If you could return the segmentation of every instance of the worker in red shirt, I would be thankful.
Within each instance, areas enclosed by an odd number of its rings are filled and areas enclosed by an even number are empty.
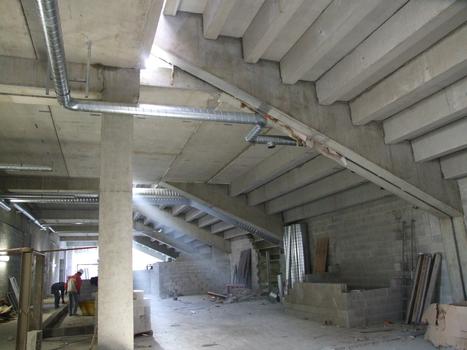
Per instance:
[[[65,288],[67,292],[69,299],[69,316],[77,315],[77,311],[79,299],[79,295],[82,282],[81,276],[84,270],[80,269],[73,276],[69,276]]]

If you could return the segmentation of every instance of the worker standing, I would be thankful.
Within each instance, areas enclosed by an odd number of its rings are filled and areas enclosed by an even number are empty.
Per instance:
[[[79,269],[74,275],[69,277],[67,281],[66,288],[69,298],[69,316],[77,315],[77,311],[79,299],[79,295],[82,282],[81,277],[83,273],[83,269]]]
[[[62,304],[65,304],[64,296],[65,294],[65,282],[56,282],[58,283],[54,283],[51,287],[51,294],[53,294],[55,299],[54,301],[55,307],[56,308],[58,308],[60,303],[60,299],[62,299]]]

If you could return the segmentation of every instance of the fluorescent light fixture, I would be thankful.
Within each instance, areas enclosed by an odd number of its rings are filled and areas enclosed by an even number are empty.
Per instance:
[[[8,262],[10,259],[10,257],[6,255],[0,255],[0,262]]]
[[[0,163],[0,170],[15,171],[46,171],[50,172],[54,169],[50,166],[41,165],[25,164],[21,163],[17,164],[10,164]]]

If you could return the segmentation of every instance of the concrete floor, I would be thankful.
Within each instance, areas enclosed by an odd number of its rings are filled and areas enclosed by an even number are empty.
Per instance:
[[[413,336],[414,332],[395,325],[391,331],[378,326],[366,329],[346,329],[333,326],[324,326],[319,323],[298,318],[285,313],[281,305],[261,300],[231,304],[219,304],[211,302],[204,296],[180,297],[177,301],[170,299],[152,299],[152,324],[155,336],[140,336],[135,338],[135,349],[172,350],[185,350],[211,348],[229,350],[238,349],[273,350],[277,349],[310,350],[353,349],[397,350],[401,349],[420,350],[436,349],[420,336]],[[42,350],[66,349],[89,349],[91,335],[44,339]],[[14,334],[16,321],[0,324],[0,350],[14,350]],[[67,317],[64,321],[68,326],[89,323],[90,317],[79,316],[72,318]]]
[[[324,326],[319,323],[297,318],[291,315],[286,314],[280,304],[271,304],[267,301],[260,300],[233,304],[216,304],[201,296],[181,297],[177,302],[171,299],[161,300],[153,300],[152,311],[152,318],[155,340],[165,350],[188,349],[202,349],[208,347],[227,350],[240,349],[275,350],[292,349],[296,350],[303,349],[311,350],[350,349],[354,348],[387,350],[394,349],[435,349],[432,345],[425,341],[422,336],[412,337],[412,333],[395,326],[393,331],[384,331],[368,333],[361,333],[373,330],[381,330],[382,326],[364,330],[339,328],[332,326]]]

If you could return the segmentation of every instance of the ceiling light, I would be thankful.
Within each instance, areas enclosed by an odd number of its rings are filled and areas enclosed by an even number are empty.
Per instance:
[[[5,255],[0,255],[0,262],[8,262],[10,258],[9,256]]]
[[[0,163],[0,170],[15,171],[51,171],[54,169],[50,166],[41,165],[25,164],[22,163],[18,164],[10,164]]]

